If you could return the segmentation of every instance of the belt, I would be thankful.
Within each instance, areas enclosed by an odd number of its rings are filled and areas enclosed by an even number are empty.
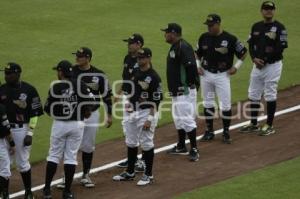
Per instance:
[[[220,73],[222,73],[226,71],[227,70],[222,71],[224,70],[214,69],[210,67],[206,69],[204,69],[210,72],[215,74]]]
[[[267,64],[273,64],[281,60],[282,59],[277,59],[279,60],[272,60],[265,63]]]
[[[23,128],[24,125],[23,124],[11,123],[10,122],[10,127],[13,128]]]

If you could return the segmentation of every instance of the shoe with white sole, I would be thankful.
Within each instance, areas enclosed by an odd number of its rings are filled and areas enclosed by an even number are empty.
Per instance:
[[[91,188],[95,187],[95,183],[93,183],[93,182],[90,178],[88,174],[84,174],[82,177],[82,179],[80,181],[81,185],[87,188]]]
[[[125,171],[125,172],[122,173],[118,175],[114,176],[113,175],[113,180],[116,181],[130,181],[134,180],[135,176],[135,173],[133,173],[131,174]]]
[[[137,182],[137,186],[145,186],[150,184],[154,182],[153,181],[154,177],[153,176],[149,176],[144,174],[141,179]]]

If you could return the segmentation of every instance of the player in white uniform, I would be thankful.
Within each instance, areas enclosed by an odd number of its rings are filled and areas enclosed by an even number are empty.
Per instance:
[[[172,114],[174,122],[178,135],[178,142],[176,146],[167,152],[170,154],[186,155],[190,155],[190,160],[195,162],[199,160],[199,153],[197,148],[196,135],[196,129],[197,127],[195,119],[195,114],[196,112],[195,107],[197,89],[199,88],[199,77],[197,74],[196,60],[192,46],[182,38],[182,30],[181,26],[175,23],[169,23],[167,28],[161,30],[165,32],[165,41],[171,45],[167,58],[167,79],[169,92],[172,98]],[[188,135],[190,142],[190,151],[188,152],[186,147],[185,140],[186,135]]]
[[[82,82],[71,79],[72,75],[72,64],[67,61],[62,61],[53,69],[57,71],[59,82],[56,82],[51,86],[44,110],[54,119],[51,132],[51,140],[49,154],[47,158],[47,162],[45,182],[45,186],[43,190],[44,195],[44,199],[52,199],[50,188],[51,183],[56,171],[57,167],[62,157],[64,160],[65,182],[65,187],[63,193],[63,199],[70,199],[75,198],[71,192],[71,186],[77,163],[77,153],[81,145],[84,127],[83,119],[91,116],[92,107],[82,103],[90,102],[94,102],[94,96],[86,85]]]
[[[153,68],[151,61],[152,53],[149,48],[143,48],[139,51],[138,58],[139,69],[136,73],[133,80],[134,86],[133,95],[129,98],[129,102],[127,109],[129,116],[128,120],[125,124],[126,132],[126,140],[128,159],[128,166],[126,171],[113,177],[113,181],[126,181],[133,180],[135,176],[135,163],[137,158],[138,146],[140,145],[143,151],[146,168],[145,167],[145,172],[141,179],[138,181],[137,185],[142,186],[150,184],[153,180],[152,168],[154,156],[154,133],[158,120],[158,112],[159,104],[162,99],[161,80],[159,76]]]
[[[13,155],[15,150],[15,144],[11,136],[9,121],[8,121],[6,113],[5,108],[1,103],[0,106],[0,198],[5,199],[9,199],[9,179],[11,175],[10,168],[10,155]]]
[[[288,47],[287,36],[287,31],[283,24],[273,19],[275,12],[275,4],[270,1],[264,1],[261,7],[261,12],[264,19],[265,20],[255,23],[252,27],[249,39],[248,41],[250,54],[254,65],[252,71],[248,93],[248,97],[250,101],[251,116],[251,120],[250,124],[243,127],[239,130],[243,133],[255,132],[259,131],[259,135],[264,136],[275,133],[275,130],[273,126],[273,121],[276,110],[277,92],[278,83],[281,77],[282,67],[283,51]],[[260,128],[257,121],[258,111],[260,108],[260,102],[263,94],[267,105],[267,122]]]
[[[5,79],[6,83],[0,86],[0,102],[6,107],[6,111],[8,119],[10,123],[11,131],[13,139],[16,145],[16,153],[12,160],[15,160],[17,168],[20,172],[22,177],[23,184],[25,189],[25,199],[30,199],[34,198],[33,194],[31,190],[31,166],[29,160],[32,142],[33,133],[38,121],[38,117],[43,114],[42,105],[37,90],[31,85],[25,82],[20,80],[22,70],[20,65],[16,63],[8,63],[5,69]]]
[[[204,114],[206,118],[206,125],[207,129],[201,141],[208,141],[214,138],[213,120],[215,112],[215,94],[217,95],[223,121],[223,143],[231,143],[231,139],[229,133],[229,129],[232,115],[231,110],[231,97],[230,76],[236,73],[238,69],[242,64],[246,56],[247,50],[243,44],[233,35],[221,29],[221,19],[219,15],[215,14],[209,14],[205,23],[208,27],[208,31],[200,36],[195,53],[196,53],[198,60],[199,73],[201,76],[201,85],[202,95],[204,102]],[[236,55],[238,59],[235,65],[233,66],[234,55]]]

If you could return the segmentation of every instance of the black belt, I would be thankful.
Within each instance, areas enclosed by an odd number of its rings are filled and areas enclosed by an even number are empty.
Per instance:
[[[23,124],[11,123],[10,122],[10,127],[13,128],[23,128],[24,125]]]
[[[203,68],[206,70],[210,72],[215,74],[224,72],[227,70],[223,70],[212,68],[213,67],[209,67],[207,68]]]
[[[273,64],[281,60],[280,58],[279,60],[275,60],[267,61],[266,64]]]

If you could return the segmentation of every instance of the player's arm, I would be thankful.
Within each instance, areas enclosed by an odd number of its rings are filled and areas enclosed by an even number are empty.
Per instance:
[[[242,66],[245,59],[247,55],[247,49],[242,42],[235,38],[233,41],[234,44],[233,49],[235,54],[237,58],[237,60],[234,65],[234,66],[229,69],[228,72],[231,75],[235,74],[240,67]]]
[[[150,112],[148,118],[145,122],[143,128],[143,130],[149,130],[153,121],[154,121],[155,117],[155,113],[158,111],[160,102],[163,100],[162,88],[161,83],[161,79],[158,77],[154,78],[153,79],[149,86],[149,97],[148,101],[153,105],[150,108]]]
[[[189,87],[195,87],[198,89],[200,85],[200,83],[199,76],[197,75],[198,73],[196,61],[194,50],[190,47],[186,46],[181,46],[181,54],[182,58],[181,59],[181,64],[186,68],[186,72],[187,78],[186,76],[187,82]]]
[[[43,110],[41,101],[38,93],[36,89],[34,88],[33,87],[30,94],[30,98],[29,105],[30,105],[29,114],[30,119],[29,122],[29,128],[27,134],[24,139],[24,146],[31,146],[32,144],[32,137],[38,121],[38,117],[42,115],[43,115]]]
[[[195,49],[195,53],[197,68],[199,76],[200,75],[204,75],[204,70],[201,65],[201,60],[203,56],[202,47],[201,49],[202,35],[199,39]]]
[[[0,112],[1,118],[0,117],[1,127],[1,135],[0,137],[2,138],[6,137],[5,138],[9,144],[9,149],[11,156],[15,151],[15,143],[11,135],[10,127],[10,123],[9,123],[5,110],[4,106],[3,108],[2,106]]]
[[[103,103],[105,104],[105,108],[107,115],[106,123],[106,127],[109,128],[112,124],[112,91],[107,78],[103,73],[103,76],[101,78],[102,81],[99,81],[100,91],[100,93],[102,97]]]
[[[288,36],[286,28],[282,25],[280,25],[280,26],[277,31],[278,31],[277,33],[276,44],[275,53],[278,54],[282,54],[285,49],[288,48],[288,40],[287,38]]]

